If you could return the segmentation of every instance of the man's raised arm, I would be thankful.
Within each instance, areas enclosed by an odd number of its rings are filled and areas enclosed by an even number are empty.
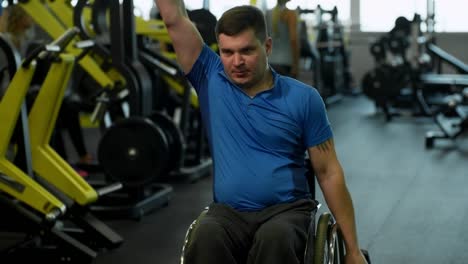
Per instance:
[[[195,25],[190,20],[187,14],[183,0],[155,0],[155,2],[166,26],[174,48],[176,53],[177,59],[181,67],[185,73],[189,73],[192,68],[202,49],[203,45],[203,40]]]

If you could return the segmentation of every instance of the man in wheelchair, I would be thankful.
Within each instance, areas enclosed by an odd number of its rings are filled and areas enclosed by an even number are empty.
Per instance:
[[[268,64],[268,57],[272,50],[273,43],[267,32],[264,15],[258,8],[251,6],[237,6],[225,12],[216,25],[219,55],[210,50],[188,17],[182,0],[154,0],[166,25],[180,65],[196,90],[214,164],[214,200],[194,230],[184,256],[185,263],[248,263],[289,264],[302,262],[311,216],[317,205],[310,195],[303,158],[306,150],[326,200],[342,232],[346,247],[346,264],[367,263],[358,244],[353,204],[345,182],[342,168],[335,153],[331,127],[327,117],[324,104],[317,90],[294,79],[277,74]]]

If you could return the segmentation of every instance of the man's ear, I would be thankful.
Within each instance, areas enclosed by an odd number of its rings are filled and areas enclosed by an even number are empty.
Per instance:
[[[267,37],[267,38],[264,45],[265,45],[265,48],[267,56],[269,56],[271,54],[273,46],[272,39],[271,37]]]

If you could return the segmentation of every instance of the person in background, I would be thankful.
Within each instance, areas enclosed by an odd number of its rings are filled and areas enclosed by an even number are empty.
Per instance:
[[[300,52],[299,23],[298,15],[296,11],[288,9],[285,5],[291,0],[278,0],[276,6],[272,9],[267,11],[266,14],[267,23],[270,28],[270,35],[273,41],[273,47],[275,51],[269,55],[269,62],[275,71],[281,74],[296,78],[298,77],[299,69]]]
[[[342,231],[345,240],[347,264],[362,264],[366,261],[359,247],[352,200],[346,185],[343,170],[335,152],[332,129],[326,113],[325,105],[317,90],[292,78],[278,74],[267,62],[272,53],[272,39],[268,36],[264,14],[261,10],[253,6],[238,6],[228,10],[218,20],[215,30],[219,49],[219,55],[208,47],[189,18],[182,0],[155,0],[172,41],[179,64],[197,92],[202,116],[213,160],[213,201],[193,232],[184,259],[187,264],[237,263],[260,264],[298,264],[302,262],[311,214],[317,205],[311,197],[306,177],[305,155],[307,151],[318,181],[327,203]]]
[[[12,5],[7,7],[4,11],[2,15],[2,21],[0,31],[5,36],[9,39],[18,50],[23,57],[25,55],[28,43],[34,38],[34,34],[33,27],[34,21],[23,9],[16,5]]]

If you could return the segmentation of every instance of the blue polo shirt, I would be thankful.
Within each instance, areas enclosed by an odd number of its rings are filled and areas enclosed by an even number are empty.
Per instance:
[[[257,211],[278,203],[289,202],[310,196],[305,175],[304,158],[306,148],[317,145],[332,137],[332,132],[323,101],[316,89],[291,78],[279,75],[273,72],[274,82],[273,88],[258,94],[252,98],[230,81],[225,72],[219,56],[206,46],[205,46],[187,77],[198,93],[203,122],[205,126],[213,160],[214,172],[214,201],[226,204],[240,211]]]

